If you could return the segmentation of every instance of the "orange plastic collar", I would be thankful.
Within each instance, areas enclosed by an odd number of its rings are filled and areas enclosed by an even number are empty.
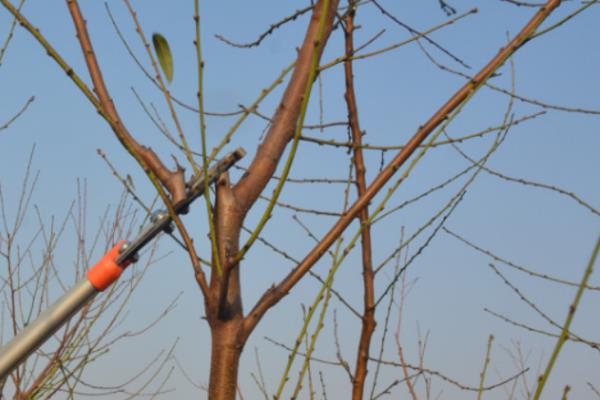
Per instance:
[[[124,240],[119,242],[107,253],[104,256],[97,264],[88,271],[87,276],[90,283],[99,291],[103,291],[118,279],[127,266],[131,265],[131,261],[127,261],[123,265],[119,265],[116,261],[119,255],[120,250],[126,241]]]

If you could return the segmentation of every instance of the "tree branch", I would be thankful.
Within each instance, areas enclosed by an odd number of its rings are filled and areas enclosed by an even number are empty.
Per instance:
[[[374,276],[372,256],[372,245],[368,206],[366,206],[357,214],[362,229],[361,234],[361,243],[364,293],[363,298],[363,308],[361,332],[357,350],[357,355],[353,382],[352,399],[359,400],[363,398],[365,382],[368,371],[369,352],[372,336],[376,326],[375,315],[375,297]],[[354,154],[353,159],[358,197],[363,196],[367,189],[365,165],[362,146],[362,133],[360,127],[357,102],[355,93],[352,57],[355,51],[353,37],[355,28],[354,21],[356,6],[355,1],[350,0],[350,9],[344,20],[345,51],[346,59],[344,63],[346,91],[345,98],[347,105],[349,128],[351,134]]]
[[[533,17],[524,27],[518,35],[505,47],[471,80],[461,88],[421,127],[417,131],[407,144],[379,174],[364,194],[360,196],[344,216],[340,218],[324,237],[321,242],[314,247],[297,267],[293,270],[278,284],[271,287],[258,301],[244,321],[245,334],[249,335],[263,316],[271,307],[279,302],[303,277],[321,257],[358,214],[383,187],[435,128],[445,121],[449,114],[456,109],[496,71],[513,53],[519,49],[549,15],[555,9],[560,5],[561,0],[549,0]]]
[[[127,129],[118,113],[107,88],[88,33],[85,20],[76,0],[66,0],[68,5],[82,50],[94,87],[100,105],[114,124],[112,127],[119,139],[130,152],[138,154],[143,163],[144,169],[150,170],[171,193],[173,203],[176,203],[185,197],[185,183],[183,170],[179,168],[173,172],[166,167],[152,149],[141,145],[136,141]]]
[[[259,148],[255,157],[244,176],[233,188],[235,194],[246,213],[257,199],[273,175],[287,144],[292,138],[295,131],[304,94],[308,85],[313,85],[308,80],[312,62],[314,58],[320,59],[324,46],[314,39],[319,38],[319,20],[323,11],[323,1],[316,5],[302,46],[299,52],[295,69],[274,117],[270,128]],[[323,34],[321,40],[325,44],[332,30],[333,20],[339,0],[333,0],[330,4]]]

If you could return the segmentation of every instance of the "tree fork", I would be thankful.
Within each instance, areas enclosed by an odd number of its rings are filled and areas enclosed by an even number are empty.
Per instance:
[[[240,357],[246,340],[242,334],[243,310],[241,298],[239,263],[232,262],[233,256],[238,252],[242,215],[241,210],[232,192],[228,174],[224,172],[217,184],[214,219],[219,253],[222,269],[220,273],[214,267],[211,273],[209,295],[205,300],[207,317],[211,330],[211,361],[209,387],[209,399],[222,400],[235,400]]]
[[[314,58],[320,59],[324,46],[316,46],[316,38],[320,39],[320,43],[326,43],[331,33],[335,13],[339,0],[330,0],[328,9],[325,8],[326,1],[320,0],[315,6],[296,64],[295,70],[277,110],[272,127],[261,144],[247,174],[233,187],[225,173],[218,183],[214,217],[219,258],[223,262],[221,275],[213,268],[211,272],[209,293],[205,300],[207,319],[211,328],[212,341],[211,358],[211,369],[209,387],[209,400],[235,400],[239,363],[243,348],[251,332],[246,330],[241,297],[240,274],[240,261],[234,258],[239,250],[239,239],[244,217],[254,203],[273,175],[286,146],[292,138],[300,113],[300,107],[307,85],[312,85],[308,78]],[[326,13],[325,31],[321,39],[319,29],[322,13]]]

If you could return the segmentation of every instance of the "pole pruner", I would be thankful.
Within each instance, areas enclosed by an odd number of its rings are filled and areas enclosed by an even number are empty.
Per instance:
[[[160,210],[153,213],[149,225],[144,228],[138,236],[131,241],[120,241],[112,249],[108,251],[96,265],[89,270],[86,277],[67,292],[10,341],[0,349],[0,381],[4,380],[15,368],[40,346],[90,300],[113,284],[130,264],[137,261],[140,250],[161,232],[165,231],[170,233],[172,229],[172,219],[168,212]],[[227,155],[206,172],[192,178],[186,186],[187,194],[185,198],[174,205],[174,210],[178,215],[187,213],[192,202],[203,194],[206,186],[205,177],[209,185],[216,181],[220,174],[226,171],[245,155],[245,151],[241,147]]]

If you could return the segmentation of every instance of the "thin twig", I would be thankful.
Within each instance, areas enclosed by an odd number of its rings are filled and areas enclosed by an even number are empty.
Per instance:
[[[581,281],[573,302],[569,307],[565,323],[563,324],[562,331],[553,351],[548,362],[545,370],[539,378],[537,387],[532,400],[539,400],[543,390],[563,346],[565,344],[569,337],[570,326],[574,317],[590,277],[593,271],[597,256],[600,251],[600,235],[597,240],[588,264]]]
[[[260,45],[265,38],[271,34],[277,29],[281,27],[287,23],[296,20],[300,16],[312,10],[313,8],[313,4],[302,9],[297,10],[292,14],[288,16],[277,22],[270,25],[269,29],[259,35],[257,39],[251,42],[245,43],[238,43],[228,39],[223,36],[219,34],[215,35],[216,38],[233,47],[242,48],[250,48],[255,47]]]
[[[7,128],[21,116],[25,113],[27,109],[35,99],[35,96],[31,96],[17,113],[10,118],[7,122],[2,125],[0,125],[0,131],[7,129]]]

